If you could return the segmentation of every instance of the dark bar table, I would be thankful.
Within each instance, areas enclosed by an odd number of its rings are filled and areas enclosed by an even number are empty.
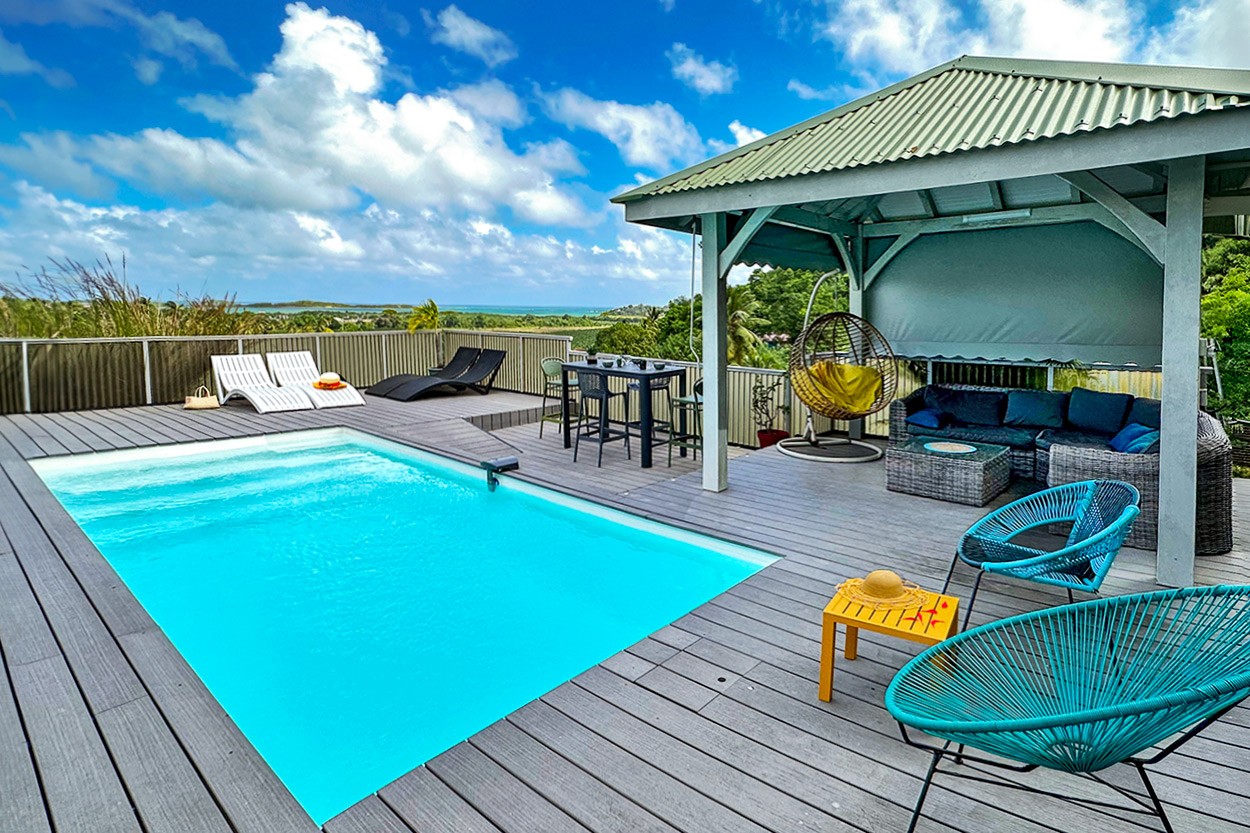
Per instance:
[[[571,361],[562,364],[562,423],[564,448],[570,448],[572,444],[570,410],[570,373],[597,373],[606,377],[616,377],[639,382],[639,424],[642,437],[641,468],[651,468],[653,464],[652,443],[654,423],[651,384],[655,379],[674,378],[678,380],[679,397],[688,395],[685,368],[666,364],[663,370],[656,370],[652,362],[648,362],[645,369],[632,362],[626,362],[624,366],[619,367],[614,364],[589,364],[585,361]],[[679,429],[683,435],[687,429],[684,423]],[[682,447],[680,456],[686,456],[686,450]],[[626,419],[628,422],[628,403],[626,403]],[[683,424],[685,419],[684,411],[682,417]]]

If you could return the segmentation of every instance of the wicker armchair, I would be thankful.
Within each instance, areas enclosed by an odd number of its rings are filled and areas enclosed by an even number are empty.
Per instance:
[[[1159,454],[1127,454],[1106,450],[1057,445],[1050,449],[1048,483],[1053,486],[1094,479],[1113,479],[1128,482],[1137,488],[1141,496],[1140,514],[1126,543],[1130,546],[1152,549],[1157,548],[1159,500]],[[1232,549],[1232,447],[1218,419],[1201,412],[1198,418],[1196,552],[1205,555],[1225,553]]]

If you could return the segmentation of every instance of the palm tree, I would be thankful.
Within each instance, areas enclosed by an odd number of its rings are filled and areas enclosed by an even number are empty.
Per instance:
[[[744,366],[748,365],[755,360],[761,340],[756,330],[767,325],[768,321],[758,315],[762,305],[747,285],[728,286],[726,309],[728,353],[729,364]]]
[[[440,313],[437,303],[432,299],[428,299],[425,303],[413,308],[407,320],[407,328],[410,333],[419,330],[439,329],[440,324]]]

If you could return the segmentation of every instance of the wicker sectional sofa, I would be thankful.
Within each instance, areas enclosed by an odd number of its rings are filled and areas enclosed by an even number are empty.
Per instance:
[[[1010,421],[1005,413],[1010,389],[951,385],[924,387],[890,405],[890,440],[892,444],[916,437],[935,437],[1008,446],[1013,477],[1057,485],[1088,479],[1121,479],[1134,485],[1141,494],[1141,511],[1127,544],[1152,549],[1157,546],[1159,454],[1154,446],[1146,453],[1127,453],[1113,450],[1109,444],[1111,434],[1069,424],[1065,400],[1062,426],[1052,419],[1045,425],[1023,425],[1018,417]],[[1221,422],[1206,413],[1198,413],[1197,552],[1201,554],[1222,554],[1232,549],[1232,448]],[[965,396],[964,391],[980,398],[980,413],[963,414],[976,422],[962,421],[947,413],[939,428],[909,424],[908,417],[951,401],[950,396]],[[1157,428],[1158,400],[1128,398],[1121,422],[1154,420]],[[997,425],[984,407],[995,400],[980,395],[997,393],[1003,397]],[[1088,403],[1091,392],[1075,393]],[[960,410],[959,399],[955,399],[954,410]]]

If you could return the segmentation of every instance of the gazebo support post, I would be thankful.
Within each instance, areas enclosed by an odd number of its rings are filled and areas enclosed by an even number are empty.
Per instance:
[[[1166,586],[1190,586],[1194,580],[1197,458],[1196,453],[1197,432],[1196,415],[1199,405],[1198,343],[1200,328],[1201,246],[1205,169],[1205,157],[1197,156],[1170,161],[1166,201],[1166,259],[1164,265],[1162,357],[1163,384],[1161,414],[1159,518],[1157,561],[1157,581]]]
[[[866,257],[862,223],[856,225],[856,235],[851,239],[850,252],[850,262],[846,264],[848,276],[848,311],[854,315],[864,318],[865,267]],[[848,422],[848,436],[855,440],[862,440],[864,433],[864,419],[859,419]]]
[[[703,214],[700,222],[702,245],[702,283],[703,415],[702,441],[703,447],[703,489],[711,491],[724,491],[728,486],[728,437],[727,268],[722,269],[721,256],[727,245],[727,226],[725,213]]]

